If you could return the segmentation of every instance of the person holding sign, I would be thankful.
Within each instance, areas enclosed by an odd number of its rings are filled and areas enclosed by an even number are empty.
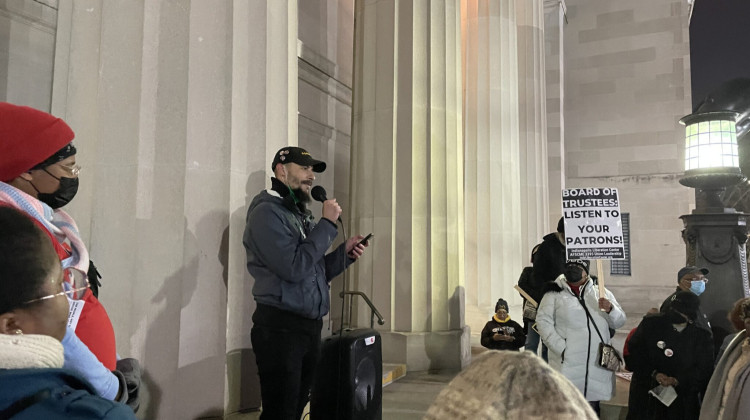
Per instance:
[[[539,248],[534,257],[533,262],[534,274],[538,282],[544,284],[555,281],[556,278],[563,273],[566,260],[565,231],[565,222],[562,216],[558,223],[556,232],[550,233],[544,236]]]
[[[540,303],[536,320],[540,335],[549,350],[549,365],[564,375],[579,389],[595,411],[599,414],[599,401],[611,399],[614,393],[615,373],[600,366],[596,362],[600,342],[609,343],[611,338],[608,332],[609,328],[615,329],[623,326],[626,320],[626,315],[611,292],[606,289],[603,297],[589,276],[589,260],[569,260],[565,266],[564,273],[550,284]]]

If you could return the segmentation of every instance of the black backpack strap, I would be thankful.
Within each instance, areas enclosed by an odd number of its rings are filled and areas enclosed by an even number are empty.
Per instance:
[[[0,420],[8,420],[20,413],[31,406],[51,397],[51,392],[49,389],[45,389],[30,396],[25,397],[15,402],[1,412],[0,410]]]

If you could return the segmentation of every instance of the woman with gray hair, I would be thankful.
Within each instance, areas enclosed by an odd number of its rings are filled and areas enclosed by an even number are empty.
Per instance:
[[[438,396],[427,412],[425,420],[451,419],[456,420],[494,420],[499,419],[540,420],[545,419],[568,420],[592,420],[598,417],[578,389],[560,373],[552,369],[539,357],[529,352],[511,352],[490,350],[478,356],[469,367],[456,376]]]

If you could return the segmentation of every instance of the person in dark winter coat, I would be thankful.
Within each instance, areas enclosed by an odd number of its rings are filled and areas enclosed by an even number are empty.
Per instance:
[[[367,244],[362,235],[352,237],[330,252],[328,251],[338,234],[336,222],[342,210],[334,198],[323,201],[322,219],[317,224],[311,212],[307,207],[316,173],[324,172],[326,163],[313,159],[307,151],[298,147],[284,147],[275,154],[271,165],[275,176],[271,178],[271,188],[260,192],[253,199],[248,209],[243,240],[247,258],[247,269],[254,280],[252,292],[257,305],[252,317],[253,323],[251,337],[260,383],[262,406],[261,420],[274,419],[299,419],[308,401],[320,350],[322,319],[330,309],[330,282],[361,256]]]
[[[521,326],[516,322],[510,319],[507,302],[503,299],[499,299],[495,307],[496,312],[491,320],[486,324],[481,333],[481,344],[487,348],[497,350],[519,350],[525,343],[526,337]]]
[[[557,231],[544,236],[541,244],[534,258],[533,264],[535,277],[540,284],[544,284],[554,282],[558,276],[564,273],[566,258],[564,218],[561,217],[558,222]]]
[[[700,297],[707,285],[708,280],[705,276],[709,274],[709,270],[705,268],[700,268],[693,266],[686,266],[679,270],[677,275],[678,285],[675,292],[665,299],[660,308],[660,313],[668,313],[673,299],[676,294],[681,291],[689,291]],[[705,313],[701,309],[699,305],[694,323],[697,327],[702,328],[712,334],[711,326]]]
[[[50,239],[29,217],[17,210],[6,206],[0,206],[0,419],[29,420],[43,419],[48,420],[76,419],[81,420],[106,420],[135,419],[134,413],[128,406],[99,397],[91,385],[72,370],[62,369],[64,358],[62,341],[66,335],[69,306],[67,297],[75,290],[64,287],[62,267]]]
[[[535,275],[533,266],[537,253],[542,244],[538,244],[532,249],[530,261],[533,265],[524,268],[518,282],[518,286],[534,300],[536,304],[533,304],[524,298],[523,313],[524,333],[526,334],[525,350],[530,351],[537,354],[540,341],[539,333],[535,329],[535,323],[537,310],[544,293],[544,284],[539,277]],[[548,358],[546,345],[542,344],[541,356],[546,362]]]
[[[634,372],[630,386],[628,419],[636,420],[647,419],[685,420],[698,419],[700,412],[700,395],[704,393],[713,369],[713,342],[708,332],[695,324],[699,303],[698,297],[690,291],[681,291],[675,294],[669,312],[644,317],[639,326],[628,342],[628,354],[625,358],[627,367]],[[672,387],[678,396],[668,407],[648,392],[658,386]]]

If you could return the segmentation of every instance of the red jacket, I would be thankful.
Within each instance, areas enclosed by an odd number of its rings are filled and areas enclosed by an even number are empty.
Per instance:
[[[109,317],[105,309],[94,295],[90,289],[87,289],[82,299],[85,302],[77,324],[75,330],[76,335],[91,351],[108,370],[116,370],[116,348],[114,331]],[[36,219],[31,218],[50,238],[61,261],[70,255],[67,245],[62,244],[40,223]]]

